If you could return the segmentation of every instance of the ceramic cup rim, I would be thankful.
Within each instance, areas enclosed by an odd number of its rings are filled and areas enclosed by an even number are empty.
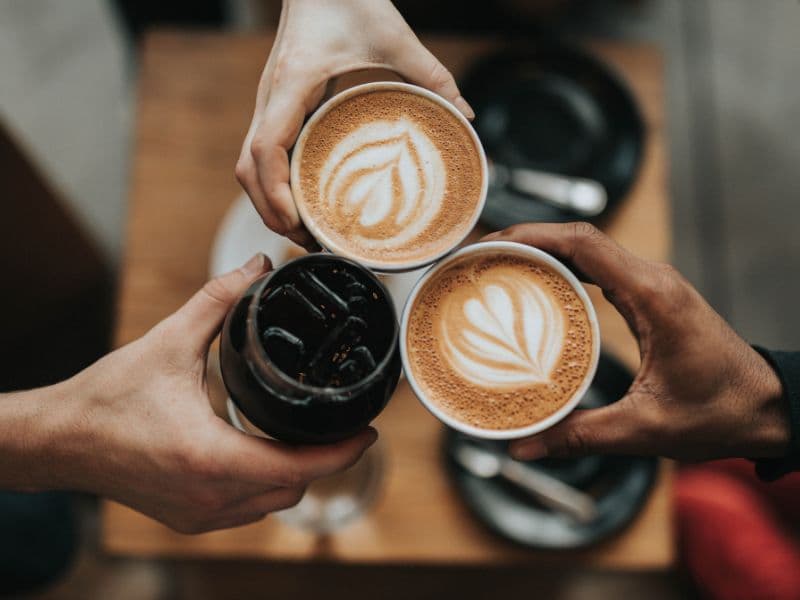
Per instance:
[[[472,437],[495,440],[510,440],[534,435],[551,427],[563,419],[574,410],[590,387],[596,372],[600,353],[600,341],[599,324],[595,310],[587,292],[575,275],[562,263],[551,255],[537,248],[519,243],[503,241],[488,241],[473,244],[456,251],[447,258],[433,265],[417,282],[406,300],[401,320],[399,343],[402,363],[406,378],[415,395],[427,410],[449,427]],[[408,325],[411,310],[420,291],[429,280],[442,270],[464,257],[488,252],[502,254],[512,253],[533,259],[550,267],[565,279],[573,288],[583,303],[587,313],[592,333],[592,354],[587,371],[581,384],[566,403],[553,413],[543,419],[522,427],[511,429],[489,429],[478,427],[462,422],[444,411],[427,398],[409,365],[407,342]]]
[[[390,81],[380,81],[361,84],[342,91],[330,98],[315,111],[303,127],[293,148],[290,166],[290,184],[295,206],[303,223],[320,246],[332,253],[352,259],[373,270],[383,273],[396,273],[416,270],[435,263],[448,255],[463,242],[478,222],[486,201],[489,177],[486,153],[478,136],[471,124],[455,106],[443,97],[422,87],[407,83]],[[401,262],[377,260],[351,252],[337,244],[323,231],[316,224],[303,201],[298,201],[302,196],[300,181],[300,161],[297,157],[301,156],[311,130],[315,124],[333,108],[351,97],[380,90],[400,90],[425,97],[443,107],[457,119],[469,134],[478,152],[482,180],[480,196],[469,222],[465,224],[463,234],[453,241],[451,246],[422,259]]]

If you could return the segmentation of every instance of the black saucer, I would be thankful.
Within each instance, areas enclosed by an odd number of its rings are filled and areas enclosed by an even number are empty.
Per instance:
[[[489,57],[475,66],[460,85],[476,113],[474,125],[491,160],[510,167],[523,167],[596,180],[605,187],[608,199],[605,212],[612,210],[626,194],[637,174],[643,149],[644,126],[635,101],[624,83],[606,65],[579,48],[553,42],[542,42],[521,50],[512,50]],[[564,221],[577,219],[574,214],[532,199],[505,188],[490,186],[483,221],[492,228],[499,229],[519,222],[536,221]]]
[[[639,457],[593,456],[577,459],[546,459],[528,463],[530,468],[544,471],[592,495],[597,502],[598,514],[596,519],[584,525],[541,505],[514,485],[500,478],[482,479],[467,472],[451,458],[450,448],[454,445],[473,439],[448,429],[444,441],[444,452],[448,471],[463,500],[479,520],[501,536],[530,547],[546,549],[574,549],[591,545],[609,537],[623,528],[636,516],[648,497],[657,473],[658,459]],[[612,357],[602,354],[596,376],[580,406],[585,409],[613,403],[625,394],[632,381],[632,375]],[[507,444],[480,442],[495,451],[503,452]]]

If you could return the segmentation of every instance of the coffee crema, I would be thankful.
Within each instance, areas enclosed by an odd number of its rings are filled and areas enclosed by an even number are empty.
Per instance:
[[[483,429],[504,430],[526,427],[545,419],[569,401],[584,381],[593,359],[593,340],[592,325],[585,305],[571,284],[550,267],[529,257],[510,253],[500,254],[489,252],[462,256],[423,284],[410,310],[406,336],[408,366],[421,392],[428,400],[457,421]]]
[[[470,128],[437,102],[408,90],[376,88],[345,99],[325,112],[311,127],[300,150],[298,182],[293,181],[293,191],[302,217],[314,234],[314,226],[327,239],[323,243],[332,250],[374,264],[391,266],[431,260],[458,244],[473,225],[481,204],[484,185],[482,156]]]

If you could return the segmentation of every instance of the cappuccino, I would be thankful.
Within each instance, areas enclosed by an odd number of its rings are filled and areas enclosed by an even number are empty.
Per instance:
[[[577,280],[565,278],[565,268],[545,254],[519,244],[488,243],[466,248],[428,274],[411,296],[404,320],[403,341],[406,372],[415,391],[428,406],[447,417],[446,422],[471,428],[467,433],[493,432],[531,434],[524,429],[544,423],[540,430],[560,419],[580,400],[594,373],[599,348],[595,315],[587,296]]]
[[[487,185],[485,156],[476,135],[464,117],[442,99],[428,91],[406,84],[386,82],[354,87],[331,99],[310,120],[299,137],[292,159],[292,191],[301,219],[323,247],[380,270],[407,270],[431,263],[457,246],[473,227],[482,209]]]

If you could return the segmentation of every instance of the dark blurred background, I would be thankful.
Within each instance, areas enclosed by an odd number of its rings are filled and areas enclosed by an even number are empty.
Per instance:
[[[281,2],[266,0],[207,0],[165,2],[125,0],[0,0],[0,228],[0,253],[3,272],[0,300],[0,391],[45,384],[72,374],[109,349],[115,274],[123,252],[129,160],[137,75],[137,47],[144,32],[153,27],[194,27],[250,32],[275,26]],[[796,174],[800,163],[800,48],[800,4],[795,0],[511,0],[496,1],[397,0],[397,6],[417,32],[491,33],[503,36],[590,36],[648,41],[660,47],[665,59],[675,263],[746,339],[774,348],[800,348],[800,185]],[[90,588],[94,597],[134,598],[165,597],[169,584],[161,565],[132,561],[109,563],[88,561],[78,570],[77,583],[51,592],[47,597],[79,597]],[[603,598],[609,578],[587,578],[581,597],[592,587]],[[651,593],[676,598],[682,593],[662,581]],[[607,588],[611,598],[623,590],[617,581]],[[40,341],[45,337],[59,342],[48,349]]]

